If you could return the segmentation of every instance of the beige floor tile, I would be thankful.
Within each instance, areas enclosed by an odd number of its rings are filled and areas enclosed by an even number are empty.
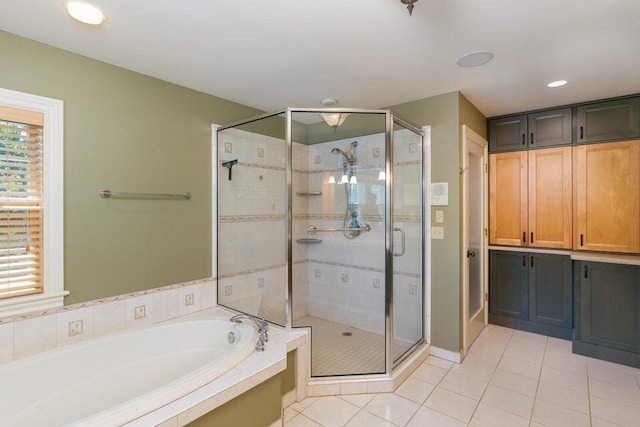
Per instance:
[[[637,379],[638,378],[634,378],[634,369],[630,367],[609,362],[588,358],[587,361],[588,378],[598,380],[619,386],[640,390]]]
[[[481,381],[489,382],[496,369],[496,367],[492,365],[488,365],[484,363],[471,360],[465,360],[462,364],[454,365],[450,370],[450,371],[472,377]]]
[[[468,353],[481,350],[502,354],[506,347],[509,341],[510,336],[499,337],[495,337],[479,336],[472,345]]]
[[[465,427],[467,424],[439,412],[426,407],[422,406],[407,425],[406,427]]]
[[[588,415],[539,400],[536,400],[534,407],[532,420],[550,427],[590,427],[590,419]]]
[[[430,356],[426,359],[425,363],[431,365],[447,370],[451,368],[454,364],[453,362],[446,360],[434,356]]]
[[[296,411],[290,407],[288,407],[284,409],[283,414],[283,420],[285,423],[289,421],[294,417],[300,413]]]
[[[469,361],[479,362],[484,364],[493,366],[493,367],[497,366],[503,354],[483,349],[476,349],[470,351],[463,362],[471,362]]]
[[[539,379],[540,373],[541,363],[533,363],[529,361],[507,356],[503,356],[498,366],[498,369],[535,379]]]
[[[409,378],[399,386],[394,393],[419,404],[423,404],[429,395],[435,388],[436,386],[413,378]]]
[[[469,422],[478,403],[478,401],[469,398],[439,387],[431,393],[424,405],[430,408],[467,423]]]
[[[345,427],[396,427],[396,425],[389,422],[366,411],[360,411],[347,423]]]
[[[620,427],[620,425],[607,421],[592,417],[591,420],[591,426],[594,427]]]
[[[545,346],[537,344],[528,344],[516,342],[512,339],[505,350],[504,355],[536,364],[541,364],[543,360],[545,352]]]
[[[516,342],[525,344],[542,345],[546,345],[548,338],[547,336],[530,332],[518,330],[514,330],[510,342]]]
[[[402,397],[391,393],[384,393],[378,395],[364,407],[364,410],[397,425],[402,426],[406,425],[418,410],[420,405]]]
[[[449,372],[441,382],[439,386],[475,400],[480,400],[488,384],[487,382],[481,381],[465,375],[454,372]]]
[[[521,417],[530,419],[533,408],[534,398],[490,384],[483,396],[481,402]]]
[[[535,397],[538,385],[538,381],[535,379],[524,377],[520,375],[498,369],[491,379],[491,384],[531,397]]]
[[[360,409],[353,404],[334,396],[320,397],[319,399],[302,411],[302,414],[312,420],[322,425],[331,426],[344,426]]]
[[[469,425],[471,426],[484,427],[529,427],[529,419],[521,417],[494,407],[481,402],[475,412]]]
[[[553,384],[580,392],[587,390],[587,377],[578,375],[546,366],[543,366],[540,377],[540,381],[544,381]]]
[[[553,337],[548,337],[546,349],[547,353],[554,354],[558,353],[563,354],[571,354],[572,350],[572,341]]]
[[[587,376],[587,370],[586,357],[579,355],[567,353],[552,353],[546,352],[542,367],[548,367],[582,376]]]
[[[630,387],[617,385],[595,379],[589,379],[589,395],[631,406],[640,409],[640,389],[637,387]]]
[[[337,396],[340,398],[360,408],[362,408],[374,398],[377,394],[355,394],[351,395],[345,395]]]
[[[591,406],[591,415],[596,418],[624,426],[640,426],[640,410],[626,405],[592,396],[590,400]]]
[[[536,395],[536,399],[542,400],[546,402],[551,403],[570,409],[589,415],[589,397],[586,390],[581,392],[563,387],[544,381],[540,381]]]
[[[410,377],[411,378],[425,382],[435,385],[439,384],[439,383],[446,374],[447,370],[425,363],[423,363],[414,371]]]
[[[323,427],[323,426],[310,419],[306,417],[302,414],[298,414],[287,422],[284,423],[284,427]]]
[[[290,407],[298,412],[301,412],[313,403],[319,399],[316,397],[308,397],[298,402],[296,402],[290,405]]]

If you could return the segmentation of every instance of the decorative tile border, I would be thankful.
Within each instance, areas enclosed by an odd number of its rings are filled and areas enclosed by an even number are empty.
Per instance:
[[[286,267],[286,263],[278,264],[269,266],[259,267],[254,269],[246,270],[241,271],[227,274],[218,274],[218,281],[225,279],[251,274],[259,272],[273,270]]]
[[[239,162],[235,165],[237,166],[241,166],[253,168],[262,169],[281,171],[285,172],[285,167],[278,166],[274,166],[263,164],[252,163],[246,162]]]
[[[285,221],[285,215],[280,214],[278,215],[226,215],[218,217],[220,223],[237,223],[254,222],[277,221]]]
[[[306,259],[298,260],[293,262],[294,265],[298,265],[308,263],[312,263],[331,266],[347,268],[355,269],[365,271],[370,271],[378,273],[384,273],[384,269],[362,266],[351,264],[338,263],[334,262],[311,259]],[[394,271],[393,274],[395,275],[414,278],[420,278],[423,277],[419,274],[408,272],[398,271]]]

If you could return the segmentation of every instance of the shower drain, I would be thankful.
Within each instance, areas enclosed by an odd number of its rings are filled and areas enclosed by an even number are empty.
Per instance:
[[[348,337],[353,335],[352,332],[343,332],[342,335]]]

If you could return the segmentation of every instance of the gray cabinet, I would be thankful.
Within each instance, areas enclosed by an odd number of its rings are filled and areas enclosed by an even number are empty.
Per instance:
[[[579,262],[576,269],[576,304],[579,308],[576,318],[576,335],[574,339],[574,352],[630,365],[640,367],[640,266],[587,262]]]
[[[621,99],[578,106],[576,109],[576,135],[578,143],[585,143],[635,138],[640,136],[640,98],[626,98]]]
[[[506,151],[571,144],[572,140],[572,108],[567,108],[557,109],[489,120],[489,151],[494,152]]]
[[[507,251],[491,250],[489,262],[489,322],[495,324],[563,338],[570,339],[573,325],[572,283],[573,273],[569,256]]]

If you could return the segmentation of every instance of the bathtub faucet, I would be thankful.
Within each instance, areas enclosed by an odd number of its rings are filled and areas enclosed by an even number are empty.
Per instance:
[[[249,320],[253,322],[258,328],[259,337],[256,345],[255,350],[259,352],[264,351],[264,346],[265,342],[268,342],[268,327],[269,325],[267,321],[261,318],[253,316],[246,314],[239,314],[234,316],[229,320],[232,322],[240,322],[243,320]]]

